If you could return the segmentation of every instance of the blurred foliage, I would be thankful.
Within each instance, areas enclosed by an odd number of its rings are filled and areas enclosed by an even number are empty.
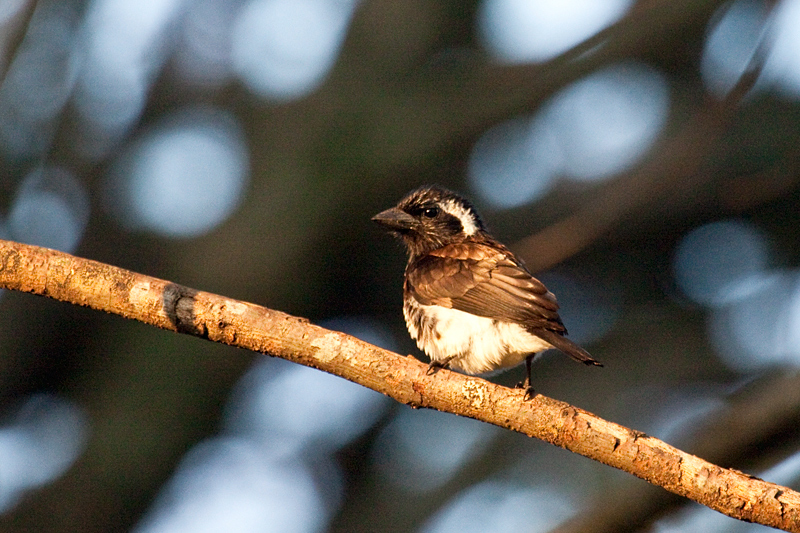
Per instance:
[[[236,81],[205,89],[185,85],[168,61],[149,87],[142,117],[110,153],[97,160],[85,157],[75,143],[79,123],[72,104],[60,112],[50,147],[37,157],[0,157],[0,205],[5,213],[23,177],[38,164],[68,167],[89,192],[92,216],[75,254],[320,321],[346,315],[374,316],[388,324],[402,353],[418,353],[405,333],[400,311],[400,283],[404,260],[402,249],[370,224],[369,218],[417,185],[433,182],[469,193],[465,177],[470,150],[482,132],[499,121],[535,111],[554,91],[604,65],[624,58],[645,61],[668,77],[672,99],[668,128],[645,159],[624,175],[600,183],[561,182],[540,202],[502,212],[481,209],[495,235],[517,248],[533,267],[553,267],[543,257],[558,257],[558,269],[612,290],[620,304],[620,317],[612,331],[588,348],[607,368],[590,374],[557,357],[547,358],[536,368],[537,390],[642,430],[668,391],[734,386],[740,379],[771,379],[760,375],[740,376],[721,364],[707,340],[706,311],[687,302],[675,288],[670,265],[675,245],[688,230],[707,222],[736,215],[765,229],[774,241],[776,265],[796,266],[798,258],[798,160],[800,104],[764,91],[722,116],[698,76],[699,55],[709,19],[722,2],[639,1],[624,20],[604,32],[605,43],[594,56],[577,53],[536,65],[505,66],[492,63],[476,41],[474,23],[478,3],[451,0],[399,2],[368,0],[358,6],[337,62],[322,86],[304,99],[280,103],[257,98]],[[56,391],[80,403],[89,413],[91,433],[87,451],[61,479],[31,494],[0,518],[5,531],[104,531],[129,529],[137,523],[184,453],[195,443],[219,431],[221,412],[233,385],[252,362],[254,355],[171,334],[28,295],[5,293],[0,304],[0,400],[7,408],[36,391]],[[211,233],[192,239],[171,239],[125,227],[103,205],[102,184],[118,153],[163,116],[196,102],[230,111],[243,125],[250,158],[250,183],[239,210]],[[381,428],[401,407],[396,408],[361,438],[337,453],[347,486],[331,530],[413,530],[463,488],[500,472],[523,482],[566,483],[587,502],[596,500],[609,506],[624,486],[641,483],[517,435],[500,435],[444,485],[430,493],[409,494],[384,481],[366,465]],[[783,427],[780,439],[722,461],[725,466],[763,468],[797,448],[797,427]],[[585,227],[603,222],[587,241],[570,248],[571,233],[527,241],[577,213]],[[18,13],[2,54],[13,61],[36,1]],[[660,175],[655,187],[639,185],[659,167],[684,174]],[[641,194],[636,202],[613,203],[613,189],[626,183],[618,197]],[[512,385],[518,376],[513,372],[493,379]],[[640,517],[618,528],[642,526],[649,519]],[[68,0],[79,14],[86,10],[84,3]],[[665,509],[655,505],[650,520]],[[521,468],[518,457],[532,459]],[[601,200],[612,208],[598,211]]]

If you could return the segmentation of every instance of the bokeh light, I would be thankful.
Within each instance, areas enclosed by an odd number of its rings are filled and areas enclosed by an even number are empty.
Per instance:
[[[90,212],[90,205],[87,191],[71,172],[59,167],[38,167],[29,173],[20,184],[8,215],[7,228],[10,238],[20,242],[42,246],[70,253],[74,252],[79,244],[88,223]]]
[[[184,457],[174,476],[163,489],[153,507],[134,530],[137,533],[176,533],[190,531],[199,533],[229,531],[240,533],[274,533],[320,531],[329,518],[311,472],[302,462],[289,459],[277,459],[264,454],[261,447],[245,439],[235,438],[218,438],[198,444]]]
[[[178,19],[184,0],[145,0],[134,2],[110,0],[93,0],[89,5],[78,49],[83,64],[76,88],[75,107],[82,122],[81,148],[86,156],[96,158],[103,156],[123,138],[137,122],[145,105],[151,82],[168,57],[172,47],[168,46],[171,27]]]
[[[312,447],[317,453],[332,452],[356,438],[370,427],[388,406],[386,397],[376,392],[321,371],[269,360],[257,365],[241,380],[228,410],[226,428],[239,435],[247,435],[268,444],[270,448],[289,454],[298,454]]]
[[[40,487],[59,477],[69,468],[84,450],[89,431],[87,416],[81,408],[72,402],[61,397],[47,394],[37,394],[26,398],[14,415],[0,427],[0,511],[5,511],[14,506],[27,491]]]
[[[241,202],[249,178],[249,160],[243,135],[237,121],[230,114],[202,107],[183,110],[162,120],[138,139],[118,161],[109,177],[107,185],[107,202],[110,208],[129,228],[150,230],[162,235],[176,238],[195,237],[210,231],[227,219]]]
[[[763,271],[768,266],[769,254],[768,245],[764,235],[753,225],[737,220],[727,220],[707,224],[691,231],[681,239],[674,256],[673,265],[677,287],[694,302],[704,305],[719,305],[729,298],[732,287],[752,275]]]
[[[645,65],[637,63],[625,63],[601,70],[575,83],[556,94],[546,110],[560,139],[564,157],[566,175],[576,180],[590,180],[606,178],[629,168],[648,150],[665,125],[670,103],[666,81],[660,73]]]
[[[800,34],[797,30],[800,25],[800,0],[783,0],[776,8],[775,19],[771,27],[770,51],[764,70],[764,77],[774,83],[779,91],[794,99],[800,98],[800,60],[797,55],[800,48]]]
[[[709,307],[711,312],[708,324],[710,340],[723,361],[731,368],[740,372],[748,372],[779,365],[800,365],[800,272],[774,268],[770,263],[771,246],[766,235],[753,225],[737,220],[725,220],[704,225],[689,232],[678,244],[673,261],[676,283],[682,292],[695,302]]]
[[[783,0],[770,13],[768,3],[760,0],[736,0],[721,7],[709,27],[701,60],[701,73],[708,90],[718,97],[724,96],[737,82],[754,53],[758,44],[762,39],[766,45],[766,61],[754,91],[774,90],[791,98],[800,98],[800,63],[797,52],[800,48],[800,35],[797,30],[800,19],[800,0]]]
[[[279,101],[284,101],[302,97],[314,90],[322,82],[335,61],[357,0],[250,0],[240,12],[233,29],[232,54],[233,68],[248,88],[257,95]]]
[[[468,171],[472,186],[489,202],[499,208],[515,207],[533,201],[547,193],[555,176],[563,176],[582,181],[606,179],[631,167],[649,150],[666,123],[670,103],[666,80],[654,69],[640,63],[623,63],[596,72],[562,89],[543,105],[535,117],[529,120],[519,119],[500,125],[486,132],[476,144],[470,156]]]
[[[25,7],[28,5],[30,0],[7,0],[0,5],[0,31],[4,32],[9,30],[8,25],[13,23],[16,17],[20,15]],[[0,38],[0,49],[2,49],[2,45],[6,44]]]
[[[187,456],[137,531],[151,533],[177,531],[214,531],[231,529],[238,531],[319,531],[340,504],[344,494],[344,479],[333,454],[369,430],[388,408],[389,400],[379,393],[327,373],[279,360],[262,358],[239,380],[225,409],[223,436],[197,445]],[[328,321],[327,325],[358,335],[369,342],[391,343],[391,337],[377,321],[364,317],[339,317]],[[230,512],[238,513],[235,524],[230,521]]]
[[[24,39],[0,85],[0,149],[14,158],[32,157],[45,153],[51,142],[59,115],[70,96],[78,71],[78,63],[72,51],[79,22],[79,11],[73,3],[48,0],[37,3]],[[0,12],[6,7],[4,2]]]
[[[204,88],[215,88],[224,84],[233,74],[231,62],[231,36],[234,23],[244,0],[196,0],[186,12],[177,40],[174,60],[177,75],[189,85]]]
[[[406,408],[400,410],[390,424],[385,427],[379,436],[372,457],[372,462],[386,481],[410,492],[426,492],[440,487],[446,483],[466,464],[489,445],[500,430],[496,427],[483,423],[432,410],[413,410]]]
[[[514,483],[490,480],[472,486],[461,493],[434,515],[420,530],[426,533],[499,533],[513,531],[548,531],[569,518],[577,510],[568,496],[543,487],[527,487]]]
[[[486,48],[501,61],[514,63],[542,61],[558,55],[610,25],[623,16],[631,4],[631,0],[608,0],[601,2],[590,0],[563,0],[556,2],[545,0],[484,0],[480,5],[478,20],[479,31]]]
[[[729,287],[731,297],[720,307],[713,311],[709,325],[710,338],[722,359],[733,369],[742,372],[754,371],[775,366],[800,366],[800,307],[797,303],[800,299],[800,272],[775,270],[754,274]]]
[[[700,68],[705,84],[712,93],[719,97],[724,97],[740,78],[753,55],[763,33],[768,10],[764,2],[757,0],[739,0],[725,5],[706,38]]]
[[[622,421],[671,441],[690,441],[706,419],[725,408],[731,389],[770,372],[794,373],[800,364],[800,277],[793,245],[793,121],[800,92],[800,0],[762,1],[725,1],[704,28],[709,7],[683,6],[690,17],[660,18],[646,34],[623,18],[633,8],[644,26],[652,5],[628,0],[483,0],[465,7],[454,3],[365,3],[360,14],[358,0],[8,0],[0,3],[0,94],[0,163],[5,179],[0,236],[116,263],[135,250],[142,264],[159,266],[167,254],[176,282],[188,272],[200,288],[220,281],[219,271],[173,253],[191,244],[194,258],[218,247],[220,236],[236,243],[222,291],[313,317],[380,287],[366,209],[425,176],[461,190],[456,174],[468,156],[468,180],[479,204],[506,211],[542,200],[542,225],[591,202],[591,193],[646,160],[669,123],[673,149],[717,109],[705,93],[721,97],[737,82],[763,36],[767,62],[754,91],[707,153],[700,168],[685,168],[703,195],[656,187],[647,213],[611,211],[620,217],[580,258],[580,270],[560,270],[539,276],[558,297],[570,338],[587,348],[616,369],[596,379],[567,379],[541,364],[542,392],[602,410],[613,402]],[[544,452],[528,439],[470,419],[397,405],[383,395],[322,372],[263,356],[235,385],[218,426],[204,410],[230,378],[231,360],[198,359],[214,381],[190,384],[217,387],[211,397],[167,373],[155,384],[185,402],[186,423],[167,426],[167,435],[108,419],[96,421],[114,431],[83,465],[113,465],[64,480],[61,490],[25,497],[65,474],[85,450],[90,421],[79,405],[54,394],[28,394],[48,387],[122,409],[137,407],[122,396],[138,374],[98,371],[133,359],[106,361],[119,342],[161,346],[149,332],[91,335],[88,357],[54,361],[46,352],[56,344],[82,342],[70,316],[55,321],[48,300],[5,297],[6,378],[22,377],[7,390],[0,442],[0,512],[35,523],[45,502],[80,517],[102,508],[114,531],[139,520],[137,532],[344,530],[355,521],[367,529],[391,529],[395,518],[409,529],[437,532],[548,530],[580,511],[580,497],[608,498],[608,469],[556,449]],[[333,316],[318,323],[394,351],[412,348],[395,307],[395,332],[369,312],[385,318],[382,303],[368,297],[359,316]],[[480,72],[526,73],[528,63],[548,61],[617,22],[622,31],[573,60],[529,69],[553,76],[521,98]],[[691,510],[654,527],[659,530],[735,531],[727,517]],[[689,342],[709,343],[719,362],[697,345],[697,357],[670,360],[655,373],[637,357],[651,349],[663,361]],[[664,244],[676,242],[672,273],[683,298],[670,298],[654,289],[662,279]],[[800,460],[795,456],[759,475],[780,483],[797,483]],[[114,445],[142,444],[136,472],[113,466]],[[171,467],[165,461],[184,454],[144,518],[137,514]],[[498,215],[498,223],[528,225],[533,209]],[[117,225],[90,216],[95,196]],[[102,495],[109,476],[133,481]],[[309,259],[342,281],[331,291],[331,274],[310,272]],[[718,220],[679,235],[691,220]],[[391,161],[380,148],[389,139],[398,144]],[[609,336],[621,316],[627,321],[625,335]],[[239,209],[249,192],[262,209]],[[324,85],[337,61],[344,61],[334,84]],[[738,176],[728,191],[731,167],[755,176]],[[109,409],[91,412],[98,417],[128,414]],[[479,98],[479,113],[458,103]],[[297,272],[308,274],[298,288],[291,284]],[[659,154],[680,164],[684,153]],[[17,333],[41,331],[46,333],[30,340]],[[481,136],[468,155],[464,143]],[[560,204],[545,198],[556,188]],[[737,150],[743,129],[748,146]]]
[[[549,191],[552,182],[560,172],[564,164],[564,156],[559,141],[546,116],[538,115],[534,119],[520,118],[510,120],[493,127],[482,135],[473,148],[469,158],[468,174],[473,187],[488,203],[499,209],[511,208],[534,201],[542,197]]]

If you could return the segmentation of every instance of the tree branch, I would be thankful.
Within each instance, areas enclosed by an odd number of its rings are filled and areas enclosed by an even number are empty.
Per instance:
[[[657,439],[613,423],[564,402],[538,395],[532,401],[522,401],[523,391],[502,387],[479,378],[446,371],[427,376],[427,366],[413,358],[398,355],[344,334],[317,327],[300,318],[252,304],[196,290],[108,265],[47,249],[0,240],[0,287],[36,294],[134,319],[157,327],[271,355],[329,372],[377,391],[413,407],[431,408],[477,419],[531,436],[632,474],[676,494],[683,496],[735,518],[800,533],[800,493],[729,469],[722,468],[673,447]]]
[[[684,438],[684,447],[714,462],[740,463],[752,454],[753,449],[759,450],[759,456],[772,460],[787,453],[779,451],[787,440],[796,439],[800,422],[800,374],[793,372],[786,374],[765,376],[725,398],[725,407],[708,416],[691,428],[691,435]],[[576,533],[590,530],[596,533],[646,530],[658,518],[686,502],[659,490],[642,490],[641,484],[633,483],[628,477],[628,482],[616,484],[610,497],[605,497],[580,514],[554,528],[550,533]],[[766,468],[764,464],[756,466],[751,459],[750,468]],[[729,437],[736,434],[735,440]]]

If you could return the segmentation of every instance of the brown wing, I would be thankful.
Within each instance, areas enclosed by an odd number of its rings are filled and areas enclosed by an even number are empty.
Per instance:
[[[472,242],[468,244],[455,244],[446,246],[417,259],[408,266],[406,287],[420,303],[427,305],[433,304],[460,310],[481,316],[519,323],[530,330],[545,329],[563,334],[566,331],[558,315],[558,305],[554,296],[504,249]]]

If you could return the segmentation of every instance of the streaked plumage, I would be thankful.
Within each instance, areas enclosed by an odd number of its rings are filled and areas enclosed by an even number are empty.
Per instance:
[[[451,367],[469,374],[480,374],[518,365],[525,360],[527,372],[524,384],[530,395],[530,363],[537,353],[553,347],[586,364],[602,366],[583,349],[564,337],[566,330],[559,316],[557,300],[540,281],[533,277],[515,255],[488,234],[473,206],[466,200],[448,190],[437,187],[423,187],[410,193],[395,207],[379,213],[373,220],[388,228],[403,240],[409,252],[409,260],[405,271],[403,312],[410,335],[431,359],[431,367]]]

